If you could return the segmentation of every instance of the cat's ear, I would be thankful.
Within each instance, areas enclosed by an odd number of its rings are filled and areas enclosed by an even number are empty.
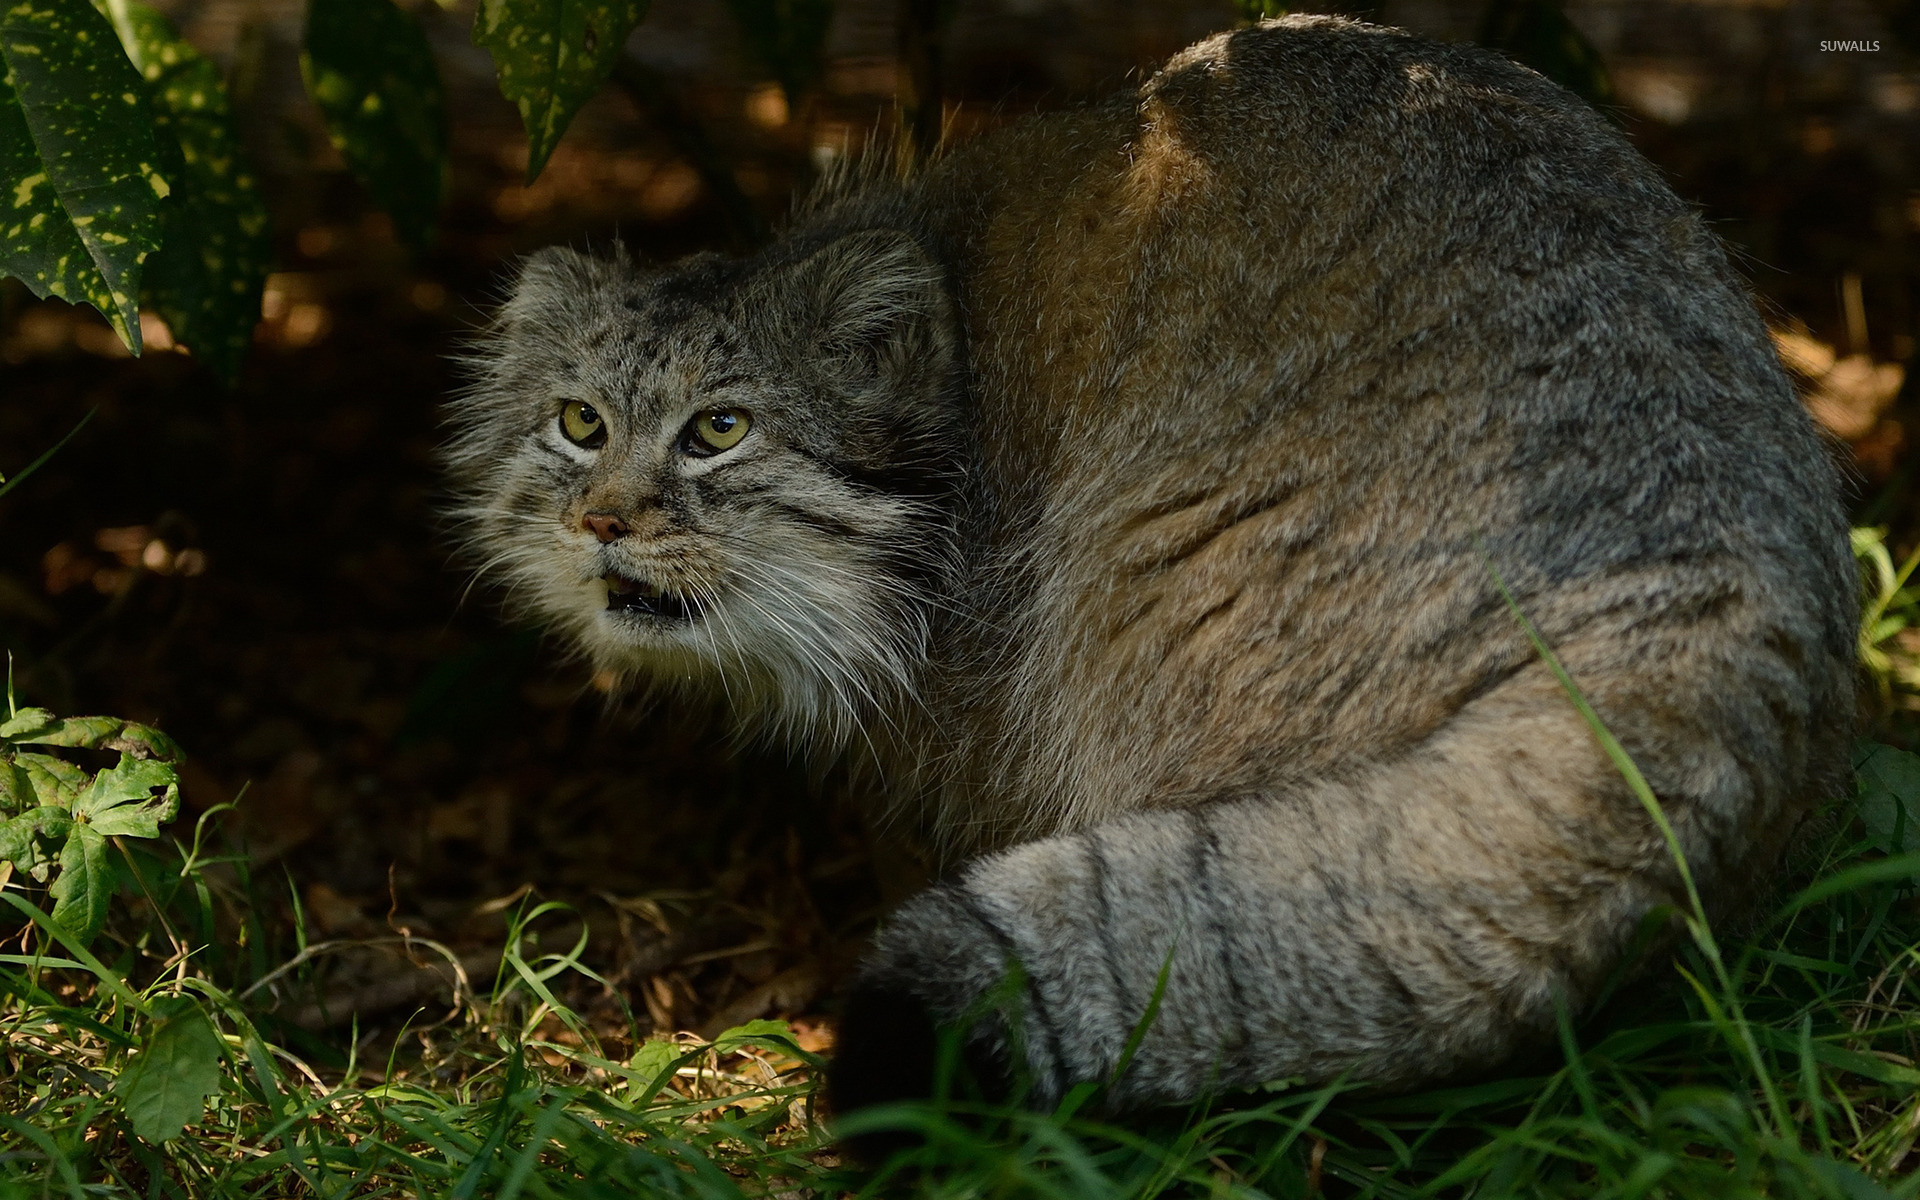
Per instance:
[[[515,301],[532,297],[544,291],[571,291],[595,277],[600,264],[591,257],[563,246],[552,246],[540,250],[522,260],[512,282],[511,293]]]
[[[501,323],[510,329],[521,322],[572,325],[561,317],[562,312],[599,289],[609,276],[627,266],[625,251],[616,241],[615,248],[618,258],[613,262],[560,246],[547,247],[521,260],[509,288],[509,298],[498,314]]]
[[[781,310],[799,315],[804,327],[798,331],[811,356],[853,380],[885,373],[904,358],[949,341],[952,304],[939,264],[909,235],[895,230],[867,230],[840,237],[789,267],[782,282],[788,294]]]

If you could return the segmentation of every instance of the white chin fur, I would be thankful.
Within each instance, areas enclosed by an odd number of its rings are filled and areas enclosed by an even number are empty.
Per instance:
[[[606,608],[606,584],[595,579],[557,621],[598,668],[611,670],[628,686],[695,692],[725,704],[742,736],[771,738],[812,754],[836,754],[862,735],[908,689],[910,669],[921,658],[924,632],[878,604],[866,586],[839,586],[835,577],[790,564],[763,562],[744,568],[729,586],[697,589],[692,595],[699,613],[689,621],[672,621],[630,616]]]
[[[732,541],[705,563],[701,578],[677,577],[672,586],[699,609],[692,621],[635,619],[610,611],[601,558],[587,548],[556,538],[557,524],[488,507],[472,512],[477,544],[493,550],[479,572],[504,583],[508,606],[548,624],[599,670],[610,670],[625,687],[678,693],[726,705],[741,736],[779,740],[811,755],[833,755],[862,738],[874,722],[888,723],[924,659],[927,632],[923,617],[904,586],[888,580],[844,543],[813,540],[790,529],[770,531],[766,542]]]

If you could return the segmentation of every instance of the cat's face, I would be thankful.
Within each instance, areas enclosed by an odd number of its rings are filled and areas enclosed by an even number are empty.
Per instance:
[[[844,738],[878,690],[906,685],[924,640],[924,593],[950,554],[958,448],[952,307],[929,260],[903,235],[866,232],[773,259],[734,263],[704,257],[652,275],[623,262],[549,250],[531,259],[474,358],[475,384],[454,403],[448,462],[463,499],[457,511],[483,574],[501,577],[513,602],[565,635],[596,664],[626,680],[688,686],[722,695],[747,722],[786,724],[804,738]]]

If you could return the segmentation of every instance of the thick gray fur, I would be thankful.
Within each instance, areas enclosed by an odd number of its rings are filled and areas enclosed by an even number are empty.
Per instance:
[[[533,257],[475,358],[476,384],[454,407],[450,458],[474,548],[526,607],[623,678],[729,704],[741,727],[862,766],[882,817],[958,867],[888,920],[855,984],[957,1021],[1019,961],[1028,979],[1018,1038],[1041,1099],[1110,1075],[1167,962],[1166,1001],[1111,1100],[1122,1108],[1285,1076],[1412,1085],[1494,1065],[1591,999],[1650,908],[1681,899],[1667,848],[1495,592],[1491,563],[1656,790],[1717,916],[1750,902],[1806,810],[1838,788],[1854,718],[1856,588],[1835,472],[1714,237],[1613,128],[1560,89],[1490,53],[1326,18],[1296,18],[1219,36],[1178,56],[1136,93],[1023,123],[957,150],[908,183],[867,180],[818,200],[780,242],[744,262],[702,257],[661,271],[554,250]],[[646,579],[700,604],[690,623],[641,622],[604,611],[608,571]],[[731,406],[752,413],[752,432],[733,451],[696,460],[674,448],[693,413]],[[590,399],[610,422],[605,449],[572,447],[554,429],[566,399]],[[635,535],[601,545],[580,526],[583,511],[620,513]],[[1004,1056],[1006,1030],[985,1021],[974,1036]]]

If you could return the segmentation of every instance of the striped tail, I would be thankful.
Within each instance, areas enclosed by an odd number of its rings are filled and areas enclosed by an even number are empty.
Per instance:
[[[1487,1068],[1552,1034],[1561,1004],[1577,1012],[1607,978],[1650,909],[1682,900],[1669,848],[1558,685],[1538,662],[1481,696],[1410,753],[1310,784],[1178,810],[1142,812],[991,855],[903,906],[884,927],[848,995],[832,1093],[841,1112],[929,1087],[931,1031],[960,1024],[975,1069],[1026,1076],[1032,1101],[1046,1106],[1080,1081],[1112,1082],[1106,1105],[1119,1111],[1287,1077],[1323,1082],[1342,1076],[1403,1087]],[[1807,791],[1831,780],[1837,729],[1820,732],[1832,687],[1802,677],[1808,658],[1789,654],[1743,676],[1708,693],[1642,661],[1621,687],[1589,673],[1588,696],[1656,789],[1700,886],[1725,905],[1777,855]],[[1018,963],[1021,995],[1010,1015],[982,1016],[982,1005]],[[1165,970],[1163,1002],[1125,1070],[1114,1076]],[[1683,653],[1667,666],[1675,673],[1706,666]]]

